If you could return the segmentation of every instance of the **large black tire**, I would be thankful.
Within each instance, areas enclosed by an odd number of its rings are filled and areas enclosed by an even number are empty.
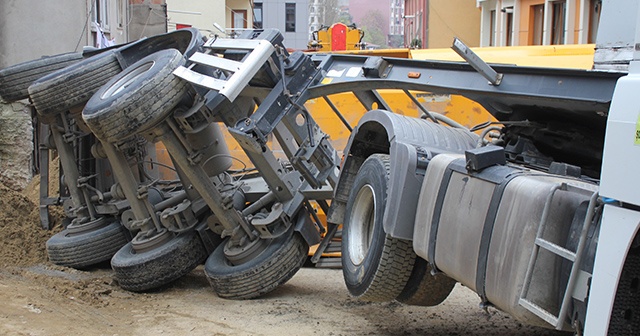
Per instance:
[[[640,334],[640,246],[635,242],[631,247],[625,260],[618,284],[613,307],[611,312],[608,335],[636,335]],[[636,242],[640,239],[636,237]]]
[[[289,232],[272,240],[267,248],[253,259],[245,263],[235,266],[230,264],[224,254],[224,248],[226,241],[219,245],[209,257],[205,264],[205,274],[218,297],[229,299],[250,299],[258,297],[272,291],[292,278],[305,262],[308,252],[308,245],[301,235],[291,230]]]
[[[84,120],[97,137],[110,142],[116,142],[131,135],[143,132],[153,127],[166,118],[177,104],[182,100],[188,90],[188,83],[173,75],[173,71],[179,66],[185,63],[183,55],[175,49],[168,49],[151,54],[132,65],[120,74],[109,81],[91,98],[84,108],[83,115]]]
[[[185,275],[191,271],[198,265],[205,261],[207,253],[198,235],[194,232],[186,232],[178,235],[162,245],[147,251],[139,253],[134,252],[131,242],[127,244],[116,253],[111,260],[111,265],[114,272],[114,276],[120,287],[126,290],[137,292],[149,290],[163,286]]]
[[[63,266],[81,269],[95,264],[109,260],[118,250],[129,241],[123,227],[119,222],[115,221],[99,229],[73,235],[66,229],[56,234],[49,239],[46,244],[46,248],[50,261],[55,264]]]
[[[64,112],[74,107],[80,106],[84,105],[95,92],[110,79],[117,74],[121,72],[121,68],[114,51],[106,51],[97,55],[76,63],[72,65],[49,74],[36,80],[28,89],[30,98],[38,113],[43,116],[47,117]]]
[[[52,72],[66,67],[80,61],[83,57],[81,53],[67,53],[63,54],[46,57],[17,64],[0,70],[0,98],[7,102],[12,102],[28,98],[29,97],[28,88],[34,81]]]
[[[435,306],[443,302],[453,290],[456,281],[448,277],[443,273],[438,273],[434,275],[430,274],[431,267],[426,260],[416,257],[412,273],[404,288],[396,300],[407,305],[426,306]]]
[[[416,256],[413,250],[411,241],[393,238],[385,234],[383,227],[383,219],[387,196],[389,169],[389,156],[385,154],[374,154],[369,157],[360,168],[357,174],[348,199],[342,239],[342,262],[344,279],[350,294],[364,300],[380,302],[392,301],[402,292],[411,274]]]

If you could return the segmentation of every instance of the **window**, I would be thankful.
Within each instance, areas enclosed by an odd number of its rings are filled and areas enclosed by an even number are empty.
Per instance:
[[[126,12],[127,14],[125,0],[117,0],[117,24],[119,29],[123,29],[125,25],[126,17]]]
[[[513,44],[513,33],[514,35],[513,28],[513,7],[510,7],[506,9],[506,28],[505,26],[506,32],[506,46],[512,46]]]
[[[551,40],[551,44],[557,45],[565,43],[565,25],[566,5],[566,1],[557,1],[552,3],[552,19]]]
[[[602,6],[602,0],[591,0],[589,6],[590,6],[589,13],[589,22],[588,39],[588,43],[596,43],[596,37],[600,19],[600,15]]]
[[[539,5],[535,5],[530,7],[530,18],[529,41],[529,45],[542,45],[543,38],[544,16],[544,3]]]
[[[110,30],[109,19],[109,0],[93,0],[93,13],[92,17],[93,21],[99,24],[102,30],[107,32]]]
[[[253,28],[260,29],[264,28],[263,27],[263,4],[261,3],[254,3],[253,14]]]
[[[490,13],[490,23],[489,42],[489,46],[495,46],[495,38],[494,38],[496,30],[496,10],[491,10]]]
[[[286,3],[285,6],[285,31],[288,32],[295,32],[296,10],[296,4],[294,3]]]
[[[246,24],[247,20],[247,11],[245,10],[232,10],[232,17],[233,15],[232,24],[232,28],[247,28]]]

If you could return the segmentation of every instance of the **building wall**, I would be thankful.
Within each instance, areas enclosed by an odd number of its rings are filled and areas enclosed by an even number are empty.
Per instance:
[[[83,46],[97,46],[98,29],[94,21],[102,22],[102,28],[106,38],[116,44],[125,43],[129,41],[166,32],[164,0],[60,0],[52,1],[30,0],[0,0],[0,68],[48,55],[53,55],[74,51],[82,51]],[[102,19],[96,18],[96,6],[100,6],[103,11]]]
[[[428,11],[428,43],[423,47],[432,48],[446,48],[451,47],[454,36],[457,37],[470,47],[476,47],[480,45],[480,18],[481,12],[472,0],[427,0],[429,6]]]
[[[231,27],[233,24],[233,19],[232,15],[234,11],[246,11],[246,20],[244,23],[244,28],[248,29],[252,28],[253,24],[253,14],[252,10],[251,1],[247,0],[227,0],[226,3],[226,11],[225,9],[226,15],[225,20],[227,24],[226,28],[227,27]],[[241,28],[240,26],[235,28]]]
[[[126,31],[128,38],[126,41],[134,41],[144,37],[153,36],[167,32],[167,19],[166,4],[165,0],[124,0],[129,2],[127,10]],[[122,0],[104,0],[109,2],[112,13],[117,9],[115,3]],[[122,43],[117,38],[115,43]]]
[[[215,28],[213,24],[216,23],[224,28],[231,26],[227,24],[226,5],[225,1],[195,0],[186,1],[182,0],[166,0],[168,20],[168,30],[176,30],[176,24],[181,24],[190,25],[200,30],[204,36],[208,36],[212,34],[222,34],[219,30]]]
[[[514,22],[512,28],[513,32],[513,45],[532,45],[537,43],[534,37],[534,7],[543,8],[543,16],[541,44],[546,45],[555,44],[552,40],[553,33],[552,22],[553,4],[562,1],[554,0],[477,0],[477,5],[482,9],[481,38],[481,46],[490,46],[492,39],[495,46],[508,46],[506,37],[509,33],[506,22],[506,13],[513,11]],[[589,37],[589,28],[592,18],[590,12],[595,4],[601,2],[597,0],[564,0],[566,10],[563,30],[564,44],[589,43],[594,43],[594,36]],[[491,11],[495,12],[495,30],[491,33]]]
[[[88,10],[86,4],[86,0],[62,0],[52,1],[30,0],[0,0],[0,68],[48,55],[53,55],[73,51],[81,50],[83,45],[87,44],[87,32],[84,28]]]
[[[389,35],[402,35],[404,30],[404,22],[403,18],[404,14],[404,0],[391,0],[390,13],[390,20]]]
[[[405,46],[415,47],[414,38],[420,38],[420,48],[447,48],[451,46],[454,36],[459,38],[468,45],[473,47],[480,45],[481,10],[477,8],[476,3],[472,0],[405,0],[405,17],[404,21],[405,29]]]
[[[426,27],[427,27],[428,9],[427,0],[405,0],[404,16],[404,34],[405,46],[410,47],[414,47],[425,48],[428,43],[428,37]],[[414,42],[416,40],[420,41],[418,45]]]
[[[299,1],[291,0],[261,0],[263,1],[254,0],[254,3],[263,3],[263,28],[276,28],[284,35],[284,43],[287,48],[305,50],[309,41],[309,4],[308,0]],[[294,3],[296,11],[295,22],[295,32],[286,32],[285,27],[286,3]]]

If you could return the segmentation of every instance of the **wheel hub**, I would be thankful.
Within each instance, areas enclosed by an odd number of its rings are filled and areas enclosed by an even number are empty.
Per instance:
[[[232,241],[230,240],[227,241],[224,247],[224,253],[226,258],[234,265],[239,265],[249,261],[253,259],[262,252],[268,247],[271,240],[267,240],[258,238],[250,242],[247,238],[241,245],[232,245]]]
[[[136,235],[131,241],[133,250],[138,253],[146,252],[155,248],[171,240],[174,236],[171,232],[163,228],[159,232],[156,228],[145,232],[141,232]]]
[[[108,224],[105,217],[102,217],[86,222],[78,218],[74,219],[67,227],[69,235],[77,235],[91,231],[93,231],[106,226]]]

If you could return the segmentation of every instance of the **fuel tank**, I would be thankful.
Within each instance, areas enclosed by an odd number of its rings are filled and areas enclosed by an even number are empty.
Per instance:
[[[421,189],[417,209],[413,243],[416,254],[425,259],[433,266],[478,293],[485,304],[491,304],[509,313],[522,322],[549,328],[549,324],[519,304],[530,260],[532,256],[539,227],[543,221],[543,214],[546,205],[548,213],[541,238],[559,246],[567,246],[572,222],[576,220],[584,221],[585,212],[577,209],[584,209],[591,196],[598,189],[596,185],[577,178],[555,175],[514,165],[494,165],[479,171],[467,171],[464,154],[442,154],[433,158],[429,163]],[[561,257],[541,248],[533,268],[527,299],[557,315],[566,284],[566,277],[562,276],[567,264]]]

